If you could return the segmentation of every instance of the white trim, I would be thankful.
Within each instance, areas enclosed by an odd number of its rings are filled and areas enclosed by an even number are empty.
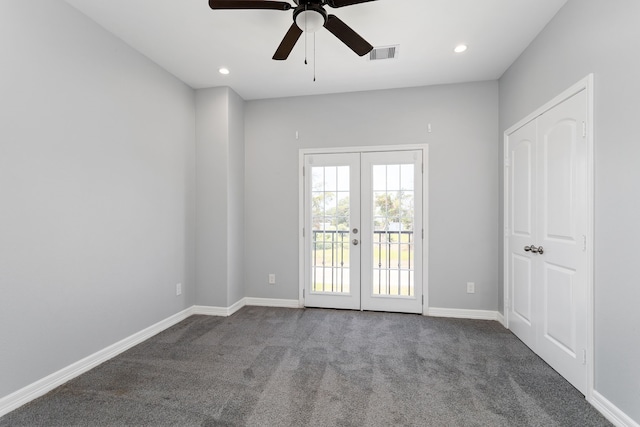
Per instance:
[[[302,308],[302,306],[298,300],[292,299],[282,299],[260,298],[248,297],[244,299],[245,305],[250,306],[280,307],[283,308]]]
[[[282,307],[285,308],[301,308],[299,301],[294,299],[277,299],[267,298],[245,297],[229,307],[203,306],[194,306],[192,314],[197,315],[220,316],[225,317],[229,317],[242,308],[246,306]]]
[[[505,323],[505,318],[503,314],[499,312],[497,312],[497,316],[496,320],[500,323],[506,328],[507,327]]]
[[[229,308],[220,307],[212,306],[193,306],[193,314],[198,315],[215,316],[226,317],[230,316],[230,312]]]
[[[228,316],[230,316],[234,314],[234,313],[238,311],[246,305],[246,301],[245,303],[246,298],[243,298],[230,306],[230,307],[227,308]]]
[[[595,129],[594,116],[594,75],[590,74],[506,130],[503,135],[503,180],[504,184],[503,193],[504,197],[503,234],[503,283],[504,305],[504,324],[508,329],[510,304],[508,260],[509,248],[509,242],[506,229],[509,219],[508,203],[509,185],[508,179],[509,173],[506,161],[508,157],[508,137],[519,129],[567,99],[584,90],[587,97],[587,184],[588,188],[587,237],[587,347],[587,373],[586,398],[589,402],[593,400],[595,371],[595,351],[594,338],[595,334],[594,317],[595,308],[594,303],[594,266],[595,222],[594,218],[595,206],[595,161],[594,138]]]
[[[391,145],[369,146],[336,147],[322,148],[311,148],[299,149],[299,151],[302,156],[312,154],[322,154],[345,153],[358,153],[377,152],[400,151],[410,151],[420,149],[425,149],[423,148],[429,145],[425,143],[420,143],[416,144]]]
[[[230,316],[245,306],[245,299],[243,298],[235,303],[228,307],[206,306],[201,306],[193,305],[193,314],[198,315],[219,316],[226,317]]]
[[[430,210],[430,195],[429,180],[430,166],[429,145],[426,144],[421,145],[423,152],[423,168],[422,179],[423,193],[422,202],[423,206],[422,210],[423,220],[423,230],[424,232],[422,248],[422,275],[423,285],[422,289],[423,295],[423,299],[422,314],[425,315],[429,307],[429,268],[430,232],[429,224]]]
[[[107,361],[157,334],[182,321],[192,315],[194,307],[190,307],[122,340],[103,349],[33,383],[15,392],[0,399],[0,417],[41,396],[82,374]]]
[[[591,399],[588,399],[592,406],[593,406],[613,424],[619,427],[640,427],[640,425],[632,419],[625,413],[603,396],[598,392],[594,390],[592,393]]]
[[[509,179],[510,173],[508,164],[509,154],[509,135],[505,130],[503,137],[503,157],[502,161],[503,173],[503,220],[501,225],[503,237],[503,258],[502,260],[503,268],[503,325],[509,330],[509,324],[510,296],[509,289],[509,259],[508,255],[509,245],[508,224],[510,223],[509,212],[509,205],[510,201],[509,192]]]
[[[593,399],[593,395],[595,391],[595,276],[594,272],[595,266],[595,173],[595,147],[594,138],[595,134],[594,99],[594,74],[589,74],[582,83],[585,87],[587,98],[587,183],[588,187],[587,202],[588,209],[587,214],[587,323],[587,389],[586,397],[589,401]]]
[[[305,155],[313,154],[356,153],[422,150],[424,171],[422,175],[423,183],[423,227],[424,231],[423,248],[423,260],[422,264],[423,272],[423,315],[427,315],[429,304],[429,276],[428,272],[429,242],[429,169],[429,143],[424,143],[412,144],[369,146],[315,148],[299,149],[299,189],[298,193],[299,216],[298,246],[299,260],[299,307],[305,307],[304,293],[305,283],[305,244],[303,232],[305,226],[304,207],[305,196],[304,191],[304,177],[303,172]]]
[[[468,319],[485,320],[490,320],[499,321],[499,314],[497,311],[464,309],[442,308],[428,307],[426,316]]]
[[[304,294],[305,282],[306,261],[305,252],[305,236],[304,232],[305,224],[304,208],[305,202],[305,179],[304,166],[306,150],[300,149],[298,154],[299,160],[298,175],[299,185],[298,198],[299,216],[298,221],[299,225],[298,234],[298,248],[299,258],[298,262],[299,268],[299,285],[298,292],[299,290],[298,300],[301,307],[305,304]]]
[[[585,77],[555,97],[550,101],[546,103],[524,118],[519,121],[504,132],[505,136],[513,133],[522,127],[563,102],[567,99],[580,92],[583,90],[587,90],[592,96],[594,78],[594,74],[590,74]],[[593,110],[591,110],[591,116],[587,118],[591,120]],[[594,99],[591,95],[590,99]]]

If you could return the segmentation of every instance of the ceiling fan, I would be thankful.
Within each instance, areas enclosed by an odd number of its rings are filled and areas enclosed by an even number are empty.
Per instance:
[[[357,54],[362,57],[372,50],[373,46],[337,17],[325,11],[324,6],[328,6],[332,8],[338,8],[376,0],[294,0],[296,7],[285,1],[253,0],[209,0],[210,9],[265,9],[286,11],[293,9],[293,23],[273,56],[273,60],[286,60],[303,32],[314,32],[323,27],[328,30]]]

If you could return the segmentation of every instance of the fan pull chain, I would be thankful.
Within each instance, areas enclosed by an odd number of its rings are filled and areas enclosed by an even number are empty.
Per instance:
[[[305,23],[305,27],[304,31],[305,37],[305,57],[304,64],[307,65],[308,65],[307,58],[307,15],[306,13],[308,6],[309,5],[305,4],[305,13],[304,17]]]
[[[314,55],[313,62],[313,81],[316,82],[316,35],[314,32],[313,43],[314,43],[313,50],[313,57]]]

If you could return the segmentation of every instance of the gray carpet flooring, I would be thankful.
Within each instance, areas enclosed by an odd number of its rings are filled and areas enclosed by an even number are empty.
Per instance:
[[[415,315],[311,309],[292,309],[246,307],[229,318],[193,316],[36,400],[0,418],[0,426],[431,426],[601,426],[610,425],[575,389],[497,322],[423,317]]]

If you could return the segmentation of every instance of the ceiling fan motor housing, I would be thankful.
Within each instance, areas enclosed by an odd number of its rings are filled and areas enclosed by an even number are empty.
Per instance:
[[[311,33],[315,32],[324,26],[327,20],[327,14],[320,2],[309,1],[309,2],[300,1],[300,4],[295,9],[293,15],[294,22],[302,31],[311,32]]]

